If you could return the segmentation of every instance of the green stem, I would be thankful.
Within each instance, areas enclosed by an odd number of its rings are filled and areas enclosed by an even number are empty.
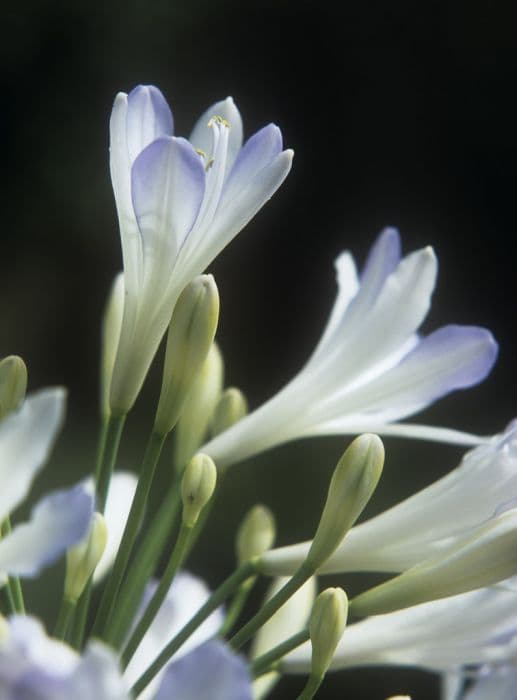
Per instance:
[[[9,576],[7,583],[7,592],[9,601],[14,613],[25,615],[26,611],[25,610],[24,600],[22,588],[20,580],[17,576]],[[1,526],[1,538],[8,535],[12,532],[10,517],[6,516]]]
[[[235,650],[240,649],[275,612],[312,576],[314,572],[312,567],[307,567],[305,561],[293,576],[278,593],[269,600],[249,622],[244,625],[229,641],[230,646]]]
[[[155,660],[133,686],[132,691],[135,697],[139,695],[175,653],[196,630],[209,616],[212,612],[224,602],[240,584],[250,576],[256,574],[256,563],[252,560],[242,565],[212,594],[208,600],[162,651]]]
[[[110,626],[117,597],[138,532],[143,520],[145,508],[154,475],[166,437],[153,431],[148,442],[137,486],[117,555],[100,603],[93,628],[93,634],[104,639]]]
[[[251,671],[254,678],[256,678],[275,669],[278,661],[288,653],[302,644],[309,640],[310,636],[309,630],[307,627],[264,654],[256,658],[251,665]]]
[[[298,697],[297,700],[312,700],[322,683],[324,678],[323,676],[313,675],[311,674],[308,679],[307,683],[302,692]]]
[[[92,591],[92,578],[91,576],[80,598],[76,608],[70,639],[71,644],[76,650],[80,651],[82,647],[84,638],[89,607]]]
[[[126,415],[115,416],[110,415],[107,420],[107,424],[102,428],[101,435],[99,455],[96,472],[96,495],[97,497],[96,508],[98,512],[103,513],[105,508],[110,482],[117,456],[121,437],[126,418]]]
[[[61,640],[65,640],[68,629],[76,608],[77,601],[73,601],[64,597],[63,598],[54,631],[54,637]]]
[[[121,588],[116,607],[111,621],[110,628],[106,635],[105,640],[116,648],[120,647],[134,618],[134,614],[141,600],[146,584],[153,573],[162,552],[167,543],[170,539],[173,526],[179,512],[180,498],[179,484],[176,480],[170,488],[147,532],[133,557],[136,566],[131,567]]]
[[[183,524],[168,564],[158,586],[145,611],[130,638],[122,654],[122,667],[124,668],[128,665],[143,637],[150,627],[169,591],[175,576],[181,565],[187,553],[188,543],[194,529]]]
[[[227,636],[234,626],[239,618],[257,577],[255,576],[250,578],[241,585],[229,607],[224,621],[218,634],[222,637]]]

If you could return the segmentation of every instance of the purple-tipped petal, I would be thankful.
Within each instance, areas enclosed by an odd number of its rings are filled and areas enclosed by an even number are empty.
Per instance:
[[[0,541],[0,573],[8,573],[20,576],[33,577],[43,568],[49,565],[85,536],[89,528],[93,512],[93,497],[85,491],[84,486],[80,485],[71,489],[56,492],[42,499],[32,511],[30,521],[15,527],[11,534]]]
[[[366,262],[361,274],[361,285],[370,288],[369,296],[375,298],[379,292],[388,276],[394,271],[401,259],[401,247],[400,236],[398,230],[391,227],[386,227],[379,235],[370,249]]]
[[[159,89],[153,86],[138,86],[129,93],[127,100],[126,130],[127,146],[131,162],[133,162],[142,150],[160,136],[173,136],[173,119],[171,111],[165,99]]]
[[[228,145],[226,163],[226,172],[229,172],[242,146],[243,138],[243,128],[242,119],[238,109],[233,101],[232,97],[228,97],[212,105],[203,113],[196,123],[189,138],[189,140],[195,148],[199,148],[210,157],[212,149],[213,139],[208,123],[212,117],[218,116],[227,121],[229,125]]]
[[[144,260],[148,256],[159,265],[162,261],[161,255],[175,256],[196,218],[203,198],[205,186],[205,172],[201,159],[187,140],[180,138],[161,137],[149,145],[138,157],[132,167],[132,195],[134,209],[144,244]],[[167,269],[170,275],[172,265]]]
[[[251,700],[252,696],[251,681],[247,666],[243,659],[230,650],[225,644],[220,641],[213,640],[205,643],[187,655],[169,665],[155,700],[168,700],[172,697],[176,700],[199,700],[204,697],[213,700]]]

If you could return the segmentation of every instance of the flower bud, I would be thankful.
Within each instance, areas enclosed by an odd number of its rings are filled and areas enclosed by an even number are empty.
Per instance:
[[[223,387],[224,368],[221,352],[214,341],[199,372],[194,379],[184,404],[174,432],[174,446],[173,461],[176,468],[180,473],[191,458],[202,444],[208,431],[208,427]]]
[[[5,358],[0,362],[0,420],[19,408],[25,397],[27,386],[27,369],[23,360],[18,356],[13,355]]]
[[[438,555],[433,556],[414,566],[398,576],[358,596],[351,601],[351,608],[356,616],[376,615],[489,586],[517,574],[517,508],[510,510],[455,538],[452,544],[444,545]]]
[[[101,369],[101,389],[100,393],[101,405],[101,411],[103,416],[107,416],[111,413],[109,400],[112,374],[120,336],[124,305],[124,296],[125,290],[123,273],[119,273],[114,279],[105,308],[102,326]]]
[[[182,479],[181,488],[181,493],[183,505],[183,512],[182,516],[183,522],[187,527],[193,527],[197,521],[201,512],[212,496],[215,488],[217,476],[217,471],[214,463],[211,458],[206,455],[199,453],[192,458],[186,468]]]
[[[99,513],[94,513],[89,533],[80,543],[67,551],[66,573],[64,591],[65,598],[74,603],[78,600],[101,558],[107,542],[107,529],[104,517]]]
[[[176,304],[169,327],[164,366],[161,393],[154,426],[155,431],[165,436],[176,424],[195,377],[201,369],[213,342],[217,326],[219,311],[219,295],[214,279],[211,275],[202,275],[197,277],[185,287]]]
[[[311,674],[317,677],[323,677],[331,664],[336,648],[343,635],[346,626],[348,610],[348,600],[344,591],[340,588],[328,588],[317,597],[312,610],[309,627],[312,649]]]
[[[331,480],[325,505],[319,524],[306,560],[308,565],[316,571],[328,558],[338,546],[368,502],[376,487],[382,472],[384,460],[384,447],[379,437],[372,434],[364,434],[355,439],[347,449],[338,463]]]
[[[247,414],[248,408],[247,401],[243,393],[237,388],[232,387],[225,390],[221,396],[214,412],[211,427],[211,432],[212,436],[217,435],[232,426],[240,420]]]
[[[239,565],[261,555],[273,546],[276,535],[276,528],[273,514],[270,509],[262,505],[255,505],[247,514],[241,524],[238,531],[236,541],[236,554]]]

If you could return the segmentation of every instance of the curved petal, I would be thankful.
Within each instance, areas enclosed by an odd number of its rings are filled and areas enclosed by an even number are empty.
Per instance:
[[[199,149],[207,154],[211,154],[212,142],[212,136],[208,127],[209,121],[214,117],[220,117],[229,124],[229,135],[226,164],[226,172],[229,172],[242,145],[243,139],[243,128],[242,119],[238,109],[235,104],[232,97],[227,97],[226,99],[218,102],[207,109],[201,116],[196,123],[190,135],[189,140],[195,148]]]
[[[508,665],[502,668],[487,669],[484,676],[481,670],[481,678],[474,683],[463,697],[463,700],[515,700],[517,684],[517,669],[513,666]]]
[[[85,536],[88,530],[93,512],[93,498],[81,484],[71,489],[57,492],[42,499],[34,508],[29,522],[14,527],[11,533],[0,541],[0,572],[29,577],[35,576],[41,568],[49,565]]]
[[[177,700],[199,700],[204,697],[213,700],[252,700],[251,681],[248,668],[243,658],[234,653],[221,641],[214,640],[205,643],[179,660],[168,666],[155,700],[168,700],[173,697]]]
[[[168,104],[159,89],[151,85],[145,86],[141,85],[134,88],[127,96],[127,106],[126,129],[127,148],[131,164],[141,152],[145,148],[156,139],[162,136],[173,136],[173,117]]]
[[[211,593],[202,580],[185,572],[180,572],[175,578],[168,595],[155,619],[139,646],[135,654],[128,665],[124,675],[131,684],[135,682],[167,644],[193,616],[206,601]],[[181,656],[217,634],[223,622],[222,610],[216,610],[196,631],[178,651],[176,657]],[[136,625],[150,599],[154,593],[157,583],[155,582],[147,586],[139,612],[135,618],[134,624]],[[139,696],[139,700],[151,697],[162,674]]]
[[[62,700],[72,699],[77,700],[132,700],[128,685],[121,675],[116,656],[110,648],[98,642],[94,641],[89,643],[75,671],[68,680]]]
[[[35,477],[46,461],[64,417],[66,391],[60,388],[42,390],[28,397],[19,411],[9,416],[0,423],[0,482],[3,486],[0,490],[0,518],[2,519],[14,510],[25,498],[29,491]]]

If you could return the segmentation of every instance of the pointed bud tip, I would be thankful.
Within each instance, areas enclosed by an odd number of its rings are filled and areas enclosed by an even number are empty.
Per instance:
[[[343,635],[346,626],[348,611],[348,599],[344,590],[340,588],[327,588],[317,597],[312,610],[309,626],[312,650],[311,672],[318,677],[323,676],[327,671],[332,661],[337,646]]]
[[[199,452],[191,459],[186,468],[181,483],[181,493],[183,505],[182,519],[184,524],[189,527],[193,527],[197,521],[201,512],[211,498],[215,489],[217,478],[217,469],[212,459],[208,456]]]
[[[236,541],[236,554],[239,565],[261,555],[272,547],[274,543],[276,535],[276,528],[274,515],[270,509],[264,505],[258,504],[253,507],[247,514],[241,524],[238,531]]]

